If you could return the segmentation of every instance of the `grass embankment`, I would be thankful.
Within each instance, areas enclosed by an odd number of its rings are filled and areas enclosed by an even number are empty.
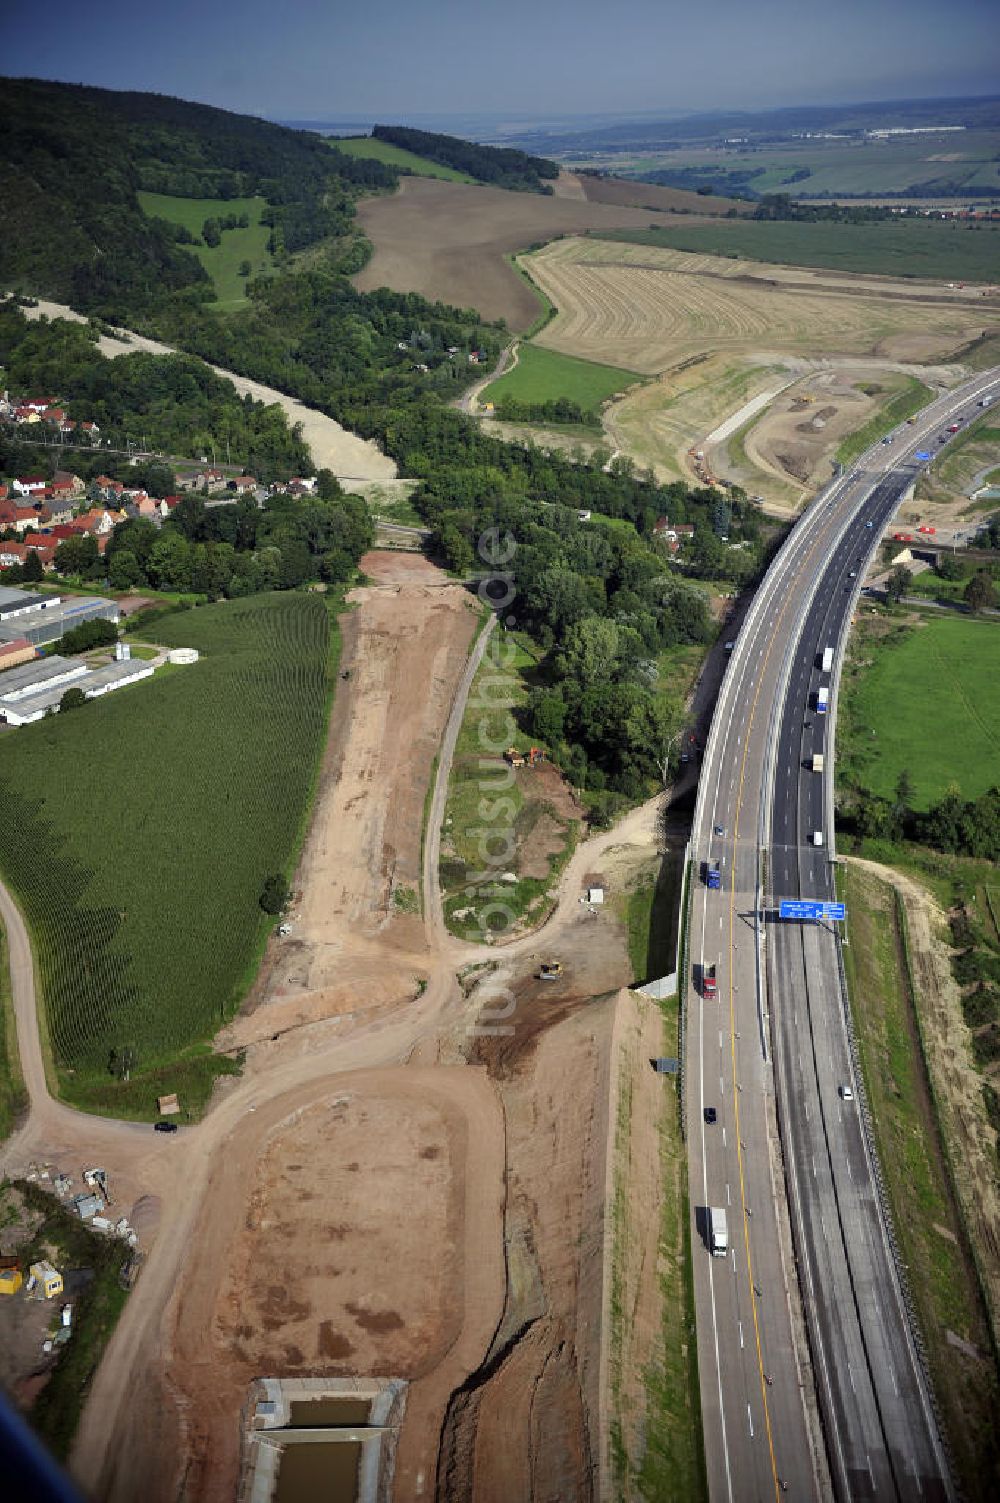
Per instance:
[[[1000,428],[996,411],[986,410],[954,436],[919,482],[919,495],[929,501],[947,501],[964,491],[970,490],[983,471],[1000,460]],[[995,499],[970,504],[969,511],[995,510],[1000,503]],[[979,484],[995,483],[988,474],[983,476]]]
[[[699,254],[712,254],[777,264],[900,277],[991,282],[995,277],[1000,245],[1000,230],[965,223],[932,221],[888,221],[865,225],[721,219],[708,224],[591,232],[596,238],[665,247]]]
[[[238,273],[243,261],[250,261],[252,277],[271,269],[272,261],[267,249],[270,228],[261,223],[261,214],[266,205],[264,198],[259,196],[233,199],[189,199],[142,191],[137,195],[144,213],[183,226],[201,241],[202,228],[207,219],[247,213],[250,226],[222,231],[220,245],[213,247],[200,243],[186,247],[198,257],[215,284],[217,306],[231,310],[245,303],[245,278]]]
[[[501,905],[510,924],[529,917],[534,924],[543,918],[552,884],[573,851],[580,820],[568,813],[568,801],[551,768],[510,770],[500,754],[483,750],[479,731],[485,723],[492,738],[508,709],[516,716],[537,677],[539,650],[521,633],[497,634],[475,676],[454,754],[448,788],[440,865],[440,879],[446,923],[453,933],[472,940],[483,940],[482,917],[491,905]],[[511,744],[524,753],[532,744],[529,737],[517,730]],[[501,880],[510,872],[514,881]]]
[[[922,1052],[915,998],[910,981],[904,920],[891,889],[869,873],[848,866],[838,872],[839,889],[847,905],[849,942],[844,953],[863,1073],[896,1232],[924,1336],[935,1389],[964,1489],[970,1498],[994,1497],[997,1480],[997,1449],[994,1428],[999,1396],[990,1330],[939,1133],[937,1114]],[[974,1354],[949,1340],[949,1332],[976,1349]]]
[[[670,849],[663,858],[657,857],[641,874],[631,889],[621,895],[621,914],[625,924],[633,984],[637,985],[669,975],[673,969],[676,952],[677,926],[683,876],[682,851]]]
[[[934,394],[916,378],[904,377],[902,386],[884,402],[877,413],[862,427],[846,437],[838,447],[836,458],[843,465],[848,465],[860,454],[930,402]]]
[[[272,923],[257,902],[267,874],[292,871],[304,829],[325,735],[339,639],[323,596],[286,594],[256,597],[161,617],[155,635],[169,646],[195,646],[204,656],[194,666],[160,670],[153,680],[10,734],[0,746],[0,869],[19,899],[32,932],[49,1036],[63,1095],[85,1109],[150,1118],[159,1092],[176,1089],[192,1113],[205,1101],[215,1075],[237,1066],[210,1053],[205,1042],[234,1012],[253,976]],[[111,1073],[114,1064],[131,1066],[128,1082]]]
[[[944,617],[922,621],[917,626],[882,624],[877,636],[874,625],[861,625],[841,689],[838,724],[838,774],[843,782],[891,799],[901,771],[908,770],[913,788],[911,807],[926,811],[956,782],[965,800],[977,797],[997,782],[1000,757],[1000,629],[995,621]]]
[[[489,402],[497,404],[508,398],[526,404],[539,404],[563,399],[574,402],[589,416],[595,426],[599,424],[599,409],[603,401],[637,382],[638,378],[633,372],[564,355],[534,345],[522,343],[519,348],[517,364],[485,389],[480,398],[480,405]]]
[[[708,1497],[703,1450],[689,1222],[686,1151],[681,1128],[676,1078],[635,1079],[635,1070],[649,1071],[646,1059],[624,1058],[619,1076],[614,1141],[615,1169],[611,1210],[613,1235],[610,1301],[610,1440],[615,1496],[650,1501],[677,1497],[697,1503]],[[631,1249],[632,1140],[639,1097],[645,1089],[654,1089],[660,1098],[655,1109],[659,1152],[659,1220],[656,1267],[660,1300],[660,1335],[642,1374],[643,1408],[636,1414],[634,1393],[626,1396],[629,1376],[624,1369],[632,1318],[630,1303],[636,1296],[637,1261]],[[676,996],[658,1005],[662,1018],[662,1053],[672,1057],[678,1055],[679,1004]],[[674,894],[657,914],[666,927],[673,919]]]
[[[0,1142],[6,1139],[13,1130],[17,1117],[27,1101],[20,1069],[12,994],[8,944],[5,929],[0,922]]]
[[[72,1336],[59,1350],[53,1369],[30,1412],[31,1425],[59,1460],[66,1460],[89,1387],[128,1296],[118,1279],[133,1254],[123,1241],[92,1231],[53,1196],[32,1183],[17,1181],[4,1187],[0,1207],[6,1220],[37,1219],[28,1241],[17,1250],[23,1270],[33,1261],[48,1258],[63,1274],[84,1272],[91,1277],[78,1288],[68,1287],[73,1309]],[[62,1298],[51,1301],[52,1333],[58,1328]]]
[[[446,181],[470,184],[476,183],[476,179],[466,173],[432,161],[391,143],[372,137],[329,137],[326,144],[355,158],[373,159],[412,175],[442,179]]]

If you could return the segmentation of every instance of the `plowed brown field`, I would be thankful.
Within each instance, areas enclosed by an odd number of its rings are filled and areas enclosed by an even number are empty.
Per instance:
[[[400,291],[413,291],[454,305],[475,307],[487,319],[504,318],[511,330],[524,330],[539,316],[540,301],[504,258],[536,242],[566,234],[574,235],[591,228],[649,227],[652,210],[625,203],[590,201],[590,183],[586,184],[587,199],[522,193],[415,177],[403,179],[397,194],[365,199],[358,206],[359,221],[375,248],[371,261],[353,280],[362,291],[384,286]]]

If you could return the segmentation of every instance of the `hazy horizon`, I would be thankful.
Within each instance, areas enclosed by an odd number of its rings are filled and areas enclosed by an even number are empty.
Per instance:
[[[492,117],[514,126],[589,116],[625,118],[921,99],[970,98],[995,93],[1000,72],[1000,32],[994,7],[977,0],[955,0],[946,14],[926,0],[849,0],[820,10],[797,0],[761,0],[752,8],[736,0],[720,0],[710,13],[664,0],[620,0],[614,11],[591,0],[509,0],[503,12],[473,10],[458,0],[434,0],[422,9],[394,0],[372,0],[359,10],[331,6],[327,0],[293,0],[278,8],[264,0],[219,0],[211,9],[198,0],[178,0],[154,14],[121,0],[105,0],[82,17],[77,0],[51,0],[40,25],[37,8],[15,0],[0,15],[0,47],[6,74],[170,94],[244,113],[301,123]]]

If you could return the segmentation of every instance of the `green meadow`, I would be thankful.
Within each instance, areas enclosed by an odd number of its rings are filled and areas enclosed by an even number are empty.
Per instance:
[[[270,228],[261,223],[261,214],[266,205],[262,196],[231,199],[191,199],[140,191],[138,197],[144,213],[183,226],[200,239],[205,219],[247,213],[250,221],[248,228],[224,230],[217,248],[201,244],[184,247],[197,255],[215,284],[217,302],[220,308],[232,309],[245,303],[245,279],[238,272],[243,261],[250,261],[252,275],[257,276],[273,265],[267,250]]]

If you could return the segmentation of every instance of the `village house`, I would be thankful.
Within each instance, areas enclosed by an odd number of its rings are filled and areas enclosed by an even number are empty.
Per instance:
[[[75,497],[81,496],[85,493],[86,487],[85,482],[75,473],[62,470],[56,470],[49,488],[55,493],[64,494],[68,486],[68,493]]]
[[[254,477],[246,475],[242,475],[237,477],[232,478],[228,481],[227,488],[234,491],[239,495],[255,492],[257,487],[257,482]]]
[[[49,571],[54,567],[55,548],[51,544],[51,539],[45,539],[45,546],[29,545],[24,542],[0,542],[0,568],[7,568],[22,565],[30,554],[34,553],[40,560],[44,570]]]
[[[48,482],[41,476],[26,476],[13,479],[12,488],[15,494],[22,496],[30,496],[37,495],[45,491]]]

